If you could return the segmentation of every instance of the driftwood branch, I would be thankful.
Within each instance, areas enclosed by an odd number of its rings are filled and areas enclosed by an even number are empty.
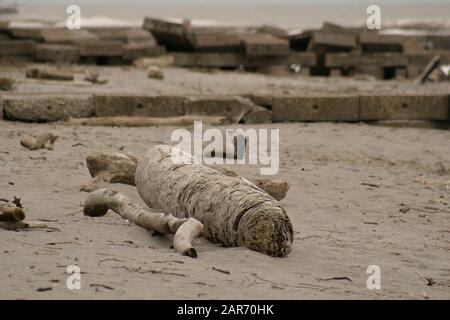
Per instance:
[[[28,221],[28,222],[23,221],[19,221],[13,222],[14,221],[8,222],[0,221],[0,228],[8,230],[14,230],[16,231],[26,229],[44,229],[49,227],[44,223],[38,222],[32,222]]]
[[[190,115],[185,116],[171,117],[104,117],[82,118],[72,118],[68,120],[69,124],[89,126],[106,126],[129,127],[137,127],[160,126],[166,125],[171,126],[189,126],[194,124],[194,121],[200,121],[212,125],[221,125],[227,122],[226,117],[214,116]]]
[[[24,208],[12,207],[8,207],[0,206],[0,221],[5,222],[16,222],[21,221],[25,219],[25,213],[23,209]]]
[[[26,76],[27,78],[38,79],[55,80],[66,81],[73,81],[75,76],[71,73],[64,72],[56,70],[51,70],[35,68],[31,68],[27,70],[26,71]]]
[[[432,60],[431,60],[423,71],[415,81],[415,84],[421,84],[425,83],[428,78],[433,71],[438,67],[441,61],[441,57],[439,56],[434,56]]]
[[[37,150],[42,149],[53,150],[54,144],[58,137],[50,133],[44,133],[39,135],[33,136],[26,135],[20,140],[20,144],[24,147],[25,147],[31,150]]]
[[[192,241],[201,234],[204,225],[194,218],[178,218],[168,213],[157,213],[148,211],[133,203],[129,198],[122,194],[109,189],[99,189],[90,194],[85,202],[84,209],[84,214],[88,216],[96,217],[105,215],[108,210],[112,210],[125,219],[131,221],[144,228],[151,231],[155,231],[162,234],[174,234],[174,247],[177,252],[194,258],[198,257],[196,251],[192,246]]]

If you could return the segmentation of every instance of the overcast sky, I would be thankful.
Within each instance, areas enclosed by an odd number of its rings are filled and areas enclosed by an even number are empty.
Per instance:
[[[450,0],[73,0],[69,1],[61,0],[18,0],[19,4],[22,1],[29,1],[36,5],[40,3],[45,4],[63,4],[67,3],[74,4],[98,4],[102,5],[113,4],[144,4],[148,5],[157,4],[162,4],[166,5],[175,4],[185,5],[192,4],[202,4],[206,5],[221,4],[279,4],[277,5],[288,4],[290,5],[295,4],[380,4],[418,4],[437,3],[450,4]],[[9,2],[14,0],[5,0]]]

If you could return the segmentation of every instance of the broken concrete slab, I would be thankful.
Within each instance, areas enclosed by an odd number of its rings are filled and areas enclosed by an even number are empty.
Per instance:
[[[345,68],[366,65],[375,65],[381,67],[405,67],[409,64],[409,60],[408,56],[400,53],[378,53],[363,55],[352,53],[327,53],[325,59],[325,63],[326,67],[333,68]]]
[[[94,96],[95,116],[100,117],[133,116],[163,117],[180,116],[184,115],[184,103],[186,98],[179,96],[148,96],[136,94],[119,94],[97,94]]]
[[[47,28],[41,30],[40,33],[41,37],[46,44],[72,44],[76,43],[80,41],[91,40],[96,40],[98,36],[86,30],[70,30],[66,28]]]
[[[94,112],[93,95],[79,94],[63,94],[53,93],[43,94],[38,94],[24,94],[3,96],[2,101],[4,113],[6,119],[33,122],[43,122],[65,120],[70,117],[77,118],[91,117]]]
[[[241,45],[241,41],[236,30],[234,28],[218,27],[198,27],[196,28],[191,28],[188,34],[187,32],[187,37],[192,47],[195,51],[204,52],[236,52],[240,51]]]
[[[174,63],[175,66],[184,67],[194,67],[217,68],[236,68],[240,66],[245,64],[245,58],[242,54],[230,53],[173,53]]]
[[[363,53],[370,52],[403,52],[403,44],[407,38],[405,36],[399,35],[380,34],[377,32],[371,32],[367,31],[365,32],[361,32],[359,36],[359,44],[361,45]]]
[[[84,40],[82,41],[78,41],[77,43],[79,47],[79,53],[81,57],[122,57],[124,52],[123,43],[119,41],[101,40]]]
[[[8,29],[13,38],[31,40],[29,39],[36,40],[42,40],[41,31],[44,28],[36,27],[12,27]]]
[[[288,56],[290,52],[289,41],[286,39],[278,38],[268,34],[255,33],[257,34],[245,35],[241,36],[241,38],[245,53],[246,56]]]
[[[36,42],[29,40],[2,40],[0,43],[0,57],[11,56],[35,56],[35,50]]]
[[[443,50],[447,51],[450,50],[450,36],[446,35],[435,35],[437,36],[428,37],[429,41],[430,40],[431,46],[432,47],[428,49],[435,50]]]
[[[123,60],[130,61],[144,57],[155,57],[160,56],[165,54],[167,52],[163,46],[157,46],[149,45],[145,43],[131,43],[123,45]]]
[[[287,65],[296,64],[308,67],[316,65],[316,57],[314,53],[304,52],[293,52],[286,57],[272,57],[268,56],[250,57],[246,57],[242,54],[236,53],[173,53],[174,61],[174,65],[181,67],[193,67],[216,68],[237,68],[241,66],[248,67],[255,67],[267,65],[278,65],[282,64]]]
[[[325,32],[326,33],[332,33],[337,34],[335,33],[344,34],[348,34],[354,36],[358,36],[362,29],[358,27],[346,27],[327,21],[325,21],[322,26],[321,31]]]
[[[159,45],[165,46],[168,50],[181,51],[191,50],[192,47],[187,37],[187,33],[189,32],[190,28],[190,21],[180,22],[174,21],[166,19],[161,19],[145,17],[143,28],[151,32],[155,38]]]
[[[275,37],[285,39],[289,39],[289,35],[288,31],[284,29],[277,26],[271,25],[264,25],[260,27],[257,30],[258,33],[267,34],[271,35]]]
[[[318,121],[359,121],[359,95],[339,95],[333,96],[329,96],[313,96],[291,97],[274,97],[272,109],[273,117],[273,122]]]
[[[157,45],[156,41],[152,34],[148,31],[143,29],[122,27],[101,27],[97,28],[88,28],[89,32],[94,35],[100,40],[113,41],[119,41],[123,43],[144,43],[155,46]]]
[[[40,44],[36,46],[36,55],[35,57],[37,61],[44,62],[49,62],[58,64],[63,63],[67,63],[71,64],[79,62],[79,51],[77,47],[72,45],[48,44]]]
[[[311,40],[313,31],[309,30],[310,31],[306,30],[304,31],[290,34],[289,36],[290,46],[292,50],[299,51],[306,51],[308,47]]]
[[[272,112],[266,108],[259,106],[254,106],[243,118],[243,123],[248,124],[252,124],[271,123],[272,121]]]
[[[449,95],[403,95],[399,96],[391,95],[362,95],[360,98],[360,116],[361,120],[445,120],[449,120]]]
[[[312,33],[312,37],[309,43],[308,48],[309,51],[315,51],[321,48],[326,48],[327,51],[331,50],[334,51],[349,51],[356,47],[356,36],[350,34],[340,33],[333,33],[321,31],[317,31]]]

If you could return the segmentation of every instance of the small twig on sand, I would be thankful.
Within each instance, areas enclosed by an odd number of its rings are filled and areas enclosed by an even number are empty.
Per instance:
[[[229,275],[230,273],[230,271],[221,269],[214,267],[212,267],[212,270],[222,273],[227,274]]]
[[[362,182],[364,183],[360,183],[362,184],[360,185],[367,186],[375,188],[379,188],[381,185],[379,184],[369,183]]]
[[[319,281],[326,281],[341,280],[345,280],[351,282],[353,281],[348,277],[344,277],[346,276],[342,277],[336,277],[321,279],[316,279]]]
[[[122,268],[130,272],[133,272],[141,274],[147,274],[149,273],[154,274],[171,275],[175,276],[186,277],[186,275],[185,274],[170,272],[165,272],[164,269],[159,270],[153,269],[143,269],[140,267],[134,267],[136,268],[125,266],[121,266],[119,267],[112,267],[115,268]]]
[[[102,288],[110,290],[114,290],[114,288],[106,285],[100,284],[91,284],[88,286],[93,287],[94,287],[96,291],[100,288]]]

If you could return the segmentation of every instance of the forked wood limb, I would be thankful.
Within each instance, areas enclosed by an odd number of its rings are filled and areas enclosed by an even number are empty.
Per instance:
[[[91,193],[85,201],[84,210],[85,215],[93,217],[104,216],[109,209],[115,212],[125,219],[131,221],[144,228],[151,231],[155,231],[162,234],[174,234],[174,249],[183,255],[189,256],[193,258],[197,258],[197,252],[192,246],[192,241],[202,233],[203,228],[203,224],[194,218],[178,218],[168,213],[154,212],[149,211],[134,203],[126,196],[116,191],[108,189],[100,189]]]

